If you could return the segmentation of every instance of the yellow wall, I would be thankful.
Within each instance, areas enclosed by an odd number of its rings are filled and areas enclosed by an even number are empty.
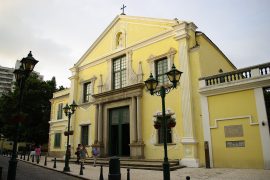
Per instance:
[[[219,52],[215,45],[211,44],[204,35],[200,35],[197,39],[199,45],[200,45],[199,49],[200,57],[199,55],[200,60],[201,72],[201,77],[209,76],[212,75],[219,74],[219,69],[222,69],[224,73],[225,72],[228,72],[234,70],[234,68],[228,61],[228,59],[223,56],[221,52]]]
[[[214,167],[221,167],[244,168],[263,168],[263,161],[260,136],[259,129],[259,124],[251,125],[248,117],[246,117],[251,115],[252,123],[258,123],[258,119],[256,109],[256,104],[253,90],[245,90],[247,91],[233,92],[235,93],[223,94],[209,97],[208,100],[209,104],[210,126],[215,126],[215,123],[217,123],[218,128],[212,128],[211,132],[213,151],[213,157]],[[229,125],[242,125],[243,129],[243,137],[225,137],[224,132],[224,127]],[[238,141],[241,140],[245,140],[245,147],[240,147],[226,148],[225,141]],[[216,122],[215,119],[219,119],[222,118],[229,118],[226,120],[221,120]]]
[[[116,52],[116,48],[115,50],[114,45],[115,37],[116,33],[124,29],[125,33],[127,34],[126,37],[126,47],[128,47],[134,44],[142,41],[148,39],[153,36],[157,35],[169,29],[172,29],[171,26],[168,26],[169,23],[152,22],[146,21],[131,20],[123,19],[119,19],[115,24],[113,28],[109,29],[99,42],[91,51],[80,65],[81,66],[85,65],[95,60],[111,53]]]

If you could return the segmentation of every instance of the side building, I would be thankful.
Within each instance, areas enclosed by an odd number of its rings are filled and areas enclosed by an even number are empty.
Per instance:
[[[14,73],[13,75],[14,68],[11,68],[0,66],[0,96],[5,92],[10,91],[12,90],[14,79]]]
[[[232,113],[230,108],[222,107],[215,109],[218,104],[223,104],[218,99],[212,100],[208,93],[209,89],[219,86],[235,85],[227,75],[239,71],[222,52],[204,33],[196,31],[197,27],[194,23],[185,21],[150,18],[118,15],[97,39],[94,43],[71,69],[72,74],[70,78],[71,84],[70,89],[55,93],[52,102],[52,112],[50,124],[50,151],[51,155],[63,157],[65,153],[65,146],[67,139],[64,135],[68,122],[66,117],[57,118],[61,108],[65,103],[71,104],[73,100],[79,105],[71,120],[71,128],[74,133],[69,140],[73,153],[78,143],[85,144],[90,152],[93,146],[100,148],[100,157],[118,156],[139,159],[162,159],[164,155],[163,148],[163,134],[161,129],[154,129],[154,121],[161,119],[161,101],[160,97],[150,95],[145,89],[144,81],[149,77],[150,73],[159,81],[159,85],[170,85],[165,73],[170,70],[173,64],[183,73],[180,80],[180,86],[166,95],[166,116],[176,120],[176,127],[168,128],[167,137],[169,159],[179,159],[181,164],[190,167],[197,167],[206,165],[205,154],[205,144],[209,144],[209,154],[212,167],[234,167],[233,161],[227,163],[217,160],[220,156],[215,154],[222,146],[229,155],[233,155],[237,150],[242,159],[235,167],[246,167],[245,162],[249,168],[267,168],[265,162],[270,161],[265,153],[268,149],[262,145],[267,140],[257,133],[256,138],[262,144],[257,144],[253,141],[247,141],[258,148],[258,154],[250,159],[258,161],[254,163],[244,161],[247,154],[241,154],[241,150],[251,148],[252,146],[237,146],[240,142],[231,142],[231,139],[227,140],[221,126],[221,130],[216,135],[212,131],[213,122],[226,122],[214,119],[248,116],[246,115],[238,115],[226,116]],[[243,81],[247,79],[244,71],[240,71],[239,80]],[[241,125],[242,121],[227,121],[228,125]],[[257,115],[258,105],[249,107]],[[241,126],[245,135],[253,132]],[[260,132],[259,123],[253,126],[256,132]],[[250,80],[257,81],[260,76],[252,76]],[[222,76],[219,82],[210,78]],[[212,120],[212,113],[220,113]],[[268,83],[269,75],[265,73],[266,83]],[[234,127],[227,127],[230,134]],[[244,135],[241,141],[247,142]],[[236,146],[232,149],[223,146]],[[216,96],[225,96],[222,92]],[[256,118],[250,122],[259,122]],[[263,89],[267,85],[256,88]],[[265,106],[261,102],[259,106]],[[217,139],[218,145],[213,139]],[[250,103],[258,102],[254,100]],[[264,119],[265,124],[269,125]]]

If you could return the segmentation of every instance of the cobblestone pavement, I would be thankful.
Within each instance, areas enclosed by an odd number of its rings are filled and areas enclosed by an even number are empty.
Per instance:
[[[270,170],[246,169],[239,169],[217,168],[210,169],[200,168],[183,168],[175,171],[171,171],[171,180],[185,180],[186,176],[190,176],[190,180],[270,180]],[[69,174],[74,176],[70,176],[69,179],[74,179],[78,178],[85,179],[98,180],[100,173],[100,167],[93,167],[92,165],[86,164],[83,173],[85,175],[79,175],[80,171],[80,166],[76,164],[70,164],[71,171]],[[130,180],[163,180],[163,171],[140,170],[136,169],[130,169]],[[53,167],[52,157],[48,157],[47,168],[53,169],[54,171],[47,170],[47,175],[44,168],[42,172],[42,179],[46,178],[49,179],[60,179],[61,175],[64,175],[62,171],[63,171],[64,163],[57,162],[57,167],[55,170]],[[32,164],[30,161],[25,163],[21,162],[18,163],[18,170],[17,175],[20,171],[20,168],[29,166],[33,169],[40,170],[42,169],[36,166],[40,166],[44,167],[44,157],[42,157],[39,165],[29,165],[28,163]],[[121,168],[121,176],[123,180],[127,179],[127,168]],[[103,167],[103,176],[105,180],[109,179],[108,178],[108,167]],[[7,162],[9,158],[0,156],[0,166],[4,166],[2,164],[3,159]],[[5,166],[7,169],[7,163]],[[54,178],[48,178],[52,176]]]

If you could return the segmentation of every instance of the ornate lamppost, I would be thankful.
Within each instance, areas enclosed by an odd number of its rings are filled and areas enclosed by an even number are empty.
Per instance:
[[[66,106],[62,109],[64,109],[65,114],[68,118],[68,131],[64,133],[67,137],[67,143],[65,159],[65,165],[63,171],[66,172],[70,172],[69,161],[70,152],[68,151],[70,151],[69,146],[69,135],[72,135],[73,133],[73,131],[70,131],[70,123],[71,115],[74,114],[77,107],[77,105],[74,100],[73,103],[69,105],[67,103]]]
[[[170,170],[167,153],[167,128],[168,124],[167,123],[167,119],[165,113],[165,95],[169,93],[171,89],[176,88],[181,76],[182,72],[176,69],[173,63],[172,69],[168,72],[166,74],[168,78],[172,83],[172,85],[167,86],[161,85],[158,89],[157,87],[159,82],[153,77],[152,73],[151,73],[149,78],[145,81],[145,84],[151,95],[157,94],[155,95],[160,96],[161,96],[162,102],[162,124],[163,132],[164,152],[163,171],[163,179],[166,180],[170,180]]]
[[[15,69],[13,73],[14,73],[16,81],[19,86],[19,90],[18,105],[17,110],[18,108],[18,114],[15,120],[15,117],[14,119],[16,124],[15,129],[13,148],[12,152],[12,156],[9,162],[8,173],[8,180],[15,180],[16,178],[17,159],[17,149],[18,133],[20,121],[22,120],[22,99],[23,91],[26,79],[28,78],[30,74],[33,70],[35,66],[38,62],[37,60],[33,58],[31,51],[30,51],[27,57],[24,58],[20,61],[21,65],[19,69]]]

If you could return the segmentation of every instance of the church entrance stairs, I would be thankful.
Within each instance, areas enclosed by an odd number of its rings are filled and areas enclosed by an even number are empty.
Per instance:
[[[152,170],[162,171],[163,169],[162,165],[163,161],[164,160],[151,160],[143,159],[137,160],[139,159],[120,158],[120,164],[121,168],[139,169]],[[170,169],[171,171],[185,167],[179,164],[179,160],[169,160],[170,165]],[[98,158],[96,163],[98,167],[99,166],[101,165],[105,166],[108,166],[109,164],[109,158]],[[85,162],[85,164],[93,165],[93,158],[87,158]],[[70,163],[76,163],[76,159],[75,158],[71,158],[70,161]],[[57,159],[57,161],[65,163],[63,159]]]

